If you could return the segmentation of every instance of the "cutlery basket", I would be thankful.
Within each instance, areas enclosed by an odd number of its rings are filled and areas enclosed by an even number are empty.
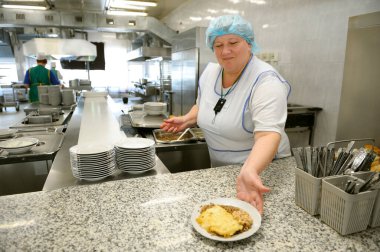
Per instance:
[[[369,224],[370,227],[379,227],[380,225],[380,190],[377,190],[377,194],[372,212]],[[371,173],[372,172],[361,172],[363,173],[358,173],[352,175],[359,178],[365,180]]]
[[[377,194],[377,191],[368,191],[355,194],[351,194],[347,193],[342,189],[347,182],[350,176],[344,175],[342,176],[338,176],[322,179],[322,185],[321,208],[320,210],[321,220],[342,235],[345,235],[365,230],[369,224],[371,214]]]
[[[317,178],[313,176],[298,168],[295,168],[295,203],[302,208],[307,212],[312,215],[318,215],[320,212],[321,190],[322,178]]]

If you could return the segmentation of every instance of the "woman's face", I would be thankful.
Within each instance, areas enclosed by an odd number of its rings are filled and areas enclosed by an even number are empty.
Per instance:
[[[250,57],[251,51],[251,45],[247,43],[247,41],[239,36],[231,34],[219,36],[215,39],[213,46],[214,52],[220,65],[222,66],[225,72],[230,73],[240,73],[240,72],[248,61]]]

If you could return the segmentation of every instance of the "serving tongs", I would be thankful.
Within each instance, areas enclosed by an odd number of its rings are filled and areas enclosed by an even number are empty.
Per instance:
[[[179,141],[190,129],[191,128],[187,128],[176,140],[177,141]]]

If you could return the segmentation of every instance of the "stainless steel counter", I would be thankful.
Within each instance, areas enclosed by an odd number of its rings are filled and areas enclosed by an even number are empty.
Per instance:
[[[113,175],[103,180],[92,182],[77,179],[73,176],[70,165],[70,159],[69,148],[79,143],[78,142],[81,126],[81,124],[85,122],[82,119],[84,107],[84,98],[79,98],[78,105],[72,116],[67,128],[64,141],[60,151],[57,153],[43,188],[44,191],[49,191],[70,186],[100,183],[107,181],[126,179],[140,177],[169,173],[169,171],[161,161],[160,159],[156,157],[156,165],[153,170],[140,174],[130,174],[119,171]],[[116,106],[113,108],[115,112],[120,113]],[[91,126],[96,128],[96,124]]]
[[[16,163],[37,161],[46,160],[53,160],[55,155],[59,150],[61,146],[64,139],[64,134],[59,132],[37,131],[33,132],[25,132],[17,133],[15,137],[31,137],[39,139],[39,144],[33,147],[29,152],[20,154],[9,154],[5,151],[0,153],[0,164],[7,164]]]

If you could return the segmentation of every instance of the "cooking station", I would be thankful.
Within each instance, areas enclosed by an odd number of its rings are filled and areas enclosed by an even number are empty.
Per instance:
[[[64,139],[64,132],[68,122],[76,105],[66,106],[67,107],[31,104],[24,109],[26,116],[23,120],[9,127],[11,129],[17,130],[15,134],[12,138],[15,139],[25,137],[30,137],[38,140],[38,144],[30,149],[32,150],[23,153],[9,153],[5,150],[0,153],[0,164],[11,164],[27,162],[54,160],[55,155],[60,149]],[[47,119],[50,115],[50,122],[46,123],[32,123],[28,121],[34,113],[37,115],[38,111],[49,112],[42,118]],[[54,118],[50,113],[49,110],[60,112],[54,112],[56,117]],[[9,140],[6,138],[2,139],[2,141]],[[46,164],[47,168],[49,168],[48,162]]]

